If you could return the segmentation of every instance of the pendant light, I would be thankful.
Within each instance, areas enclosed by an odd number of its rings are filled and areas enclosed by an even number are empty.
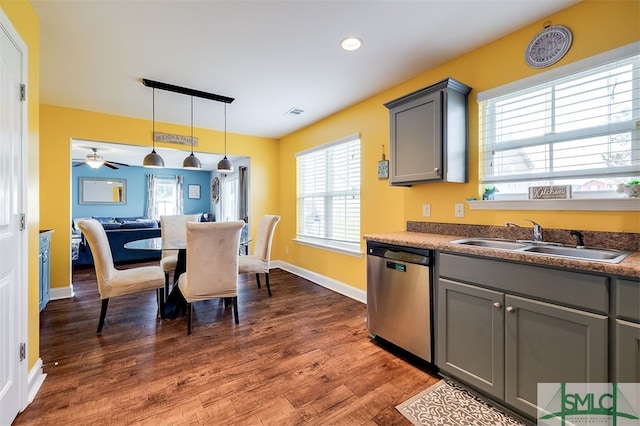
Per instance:
[[[164,160],[160,155],[156,153],[155,148],[155,87],[152,90],[153,95],[152,96],[153,101],[152,114],[153,129],[152,136],[153,145],[152,152],[146,155],[143,161],[143,167],[152,168],[164,168]]]
[[[191,96],[191,154],[183,160],[183,168],[188,169],[196,170],[202,168],[201,163],[199,159],[194,155],[193,150],[193,96]]]
[[[217,167],[217,171],[221,173],[228,173],[232,172],[232,165],[226,154],[226,148],[227,126],[227,105],[225,102],[224,109],[224,152],[225,154],[223,159],[218,163]]]

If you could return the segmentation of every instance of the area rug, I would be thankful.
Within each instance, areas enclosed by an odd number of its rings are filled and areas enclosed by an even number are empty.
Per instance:
[[[521,426],[525,424],[500,411],[453,382],[441,380],[439,382],[422,392],[397,406],[396,409],[414,425],[444,425],[448,426],[465,425],[506,425]]]

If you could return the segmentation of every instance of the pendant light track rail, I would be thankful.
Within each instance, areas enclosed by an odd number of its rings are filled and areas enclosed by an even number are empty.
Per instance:
[[[233,98],[211,93],[189,88],[156,81],[142,78],[142,82],[145,86],[173,92],[196,97],[207,99],[228,104],[232,103],[235,99]]]

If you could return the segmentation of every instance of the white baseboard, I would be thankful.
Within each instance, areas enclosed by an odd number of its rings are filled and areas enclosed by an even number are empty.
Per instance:
[[[278,261],[272,261],[270,266],[282,269],[306,279],[324,287],[328,289],[349,297],[362,303],[366,303],[366,291],[358,289],[344,283],[296,266],[282,261],[276,260]]]
[[[27,405],[31,403],[34,399],[39,390],[43,383],[47,375],[43,372],[42,365],[42,359],[39,357],[35,364],[28,374],[27,391]],[[26,406],[22,409],[26,408]]]
[[[50,288],[50,300],[54,300],[70,298],[74,297],[73,284],[71,283],[66,287],[60,287]]]

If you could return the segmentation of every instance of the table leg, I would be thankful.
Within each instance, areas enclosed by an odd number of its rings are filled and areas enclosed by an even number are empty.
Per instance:
[[[165,303],[165,315],[166,319],[174,319],[186,315],[186,305],[187,303],[179,289],[178,284],[180,275],[186,271],[186,249],[182,249],[178,251],[178,257],[176,267],[174,274],[174,283]]]

